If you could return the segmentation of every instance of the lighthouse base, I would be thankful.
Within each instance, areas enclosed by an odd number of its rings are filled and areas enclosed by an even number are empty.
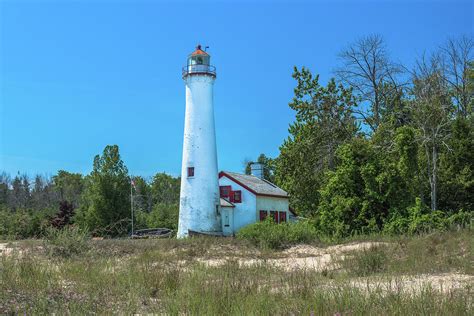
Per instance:
[[[188,235],[189,237],[198,236],[205,236],[220,237],[224,237],[223,233],[221,232],[197,232],[199,231],[188,230]]]

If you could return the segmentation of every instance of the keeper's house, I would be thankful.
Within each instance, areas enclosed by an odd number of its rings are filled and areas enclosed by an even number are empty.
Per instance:
[[[223,235],[228,236],[234,235],[241,228],[249,224],[264,220],[268,216],[272,216],[276,223],[280,223],[296,219],[295,215],[289,208],[289,198],[287,193],[276,185],[265,180],[262,175],[257,174],[251,175],[222,171],[219,175],[220,201],[221,210],[222,228]]]

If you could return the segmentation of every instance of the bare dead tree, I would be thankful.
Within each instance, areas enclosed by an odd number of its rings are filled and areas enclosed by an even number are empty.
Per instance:
[[[412,92],[414,97],[413,112],[413,122],[420,132],[418,139],[421,146],[424,148],[427,166],[427,176],[430,186],[431,207],[432,211],[437,209],[438,174],[439,152],[442,146],[448,149],[447,141],[450,136],[450,126],[453,109],[443,69],[442,58],[439,54],[433,56],[428,60],[424,56],[416,62],[416,66],[412,73],[413,77],[413,88]]]
[[[468,113],[469,109],[469,105],[474,97],[468,88],[469,86],[469,73],[470,65],[468,65],[474,61],[474,39],[470,36],[460,36],[462,37],[448,39],[446,43],[441,48],[441,52],[443,59],[443,65],[445,74],[444,79],[453,96],[454,102],[457,108],[457,113],[465,117]]]
[[[381,118],[384,107],[389,106],[390,96],[400,93],[403,86],[400,82],[398,78],[403,71],[403,67],[391,61],[388,54],[383,38],[379,35],[372,35],[361,38],[353,43],[339,53],[339,57],[343,65],[335,70],[336,76],[346,85],[351,86],[361,102],[361,105],[366,105],[366,108],[355,108],[353,113],[360,117],[370,127],[372,131],[375,131],[381,122]]]

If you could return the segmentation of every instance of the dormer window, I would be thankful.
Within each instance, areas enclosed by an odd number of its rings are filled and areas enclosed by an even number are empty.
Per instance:
[[[188,167],[187,170],[187,176],[188,178],[193,177],[194,177],[194,167]]]

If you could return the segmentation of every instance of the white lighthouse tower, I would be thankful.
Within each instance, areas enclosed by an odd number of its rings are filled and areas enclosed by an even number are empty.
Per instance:
[[[213,87],[216,76],[215,67],[210,65],[210,56],[198,45],[195,51],[188,56],[187,65],[183,69],[183,77],[186,87],[186,105],[181,180],[179,220],[177,238],[188,237],[189,230],[202,233],[217,233],[221,231],[220,206],[215,128],[213,104]]]

